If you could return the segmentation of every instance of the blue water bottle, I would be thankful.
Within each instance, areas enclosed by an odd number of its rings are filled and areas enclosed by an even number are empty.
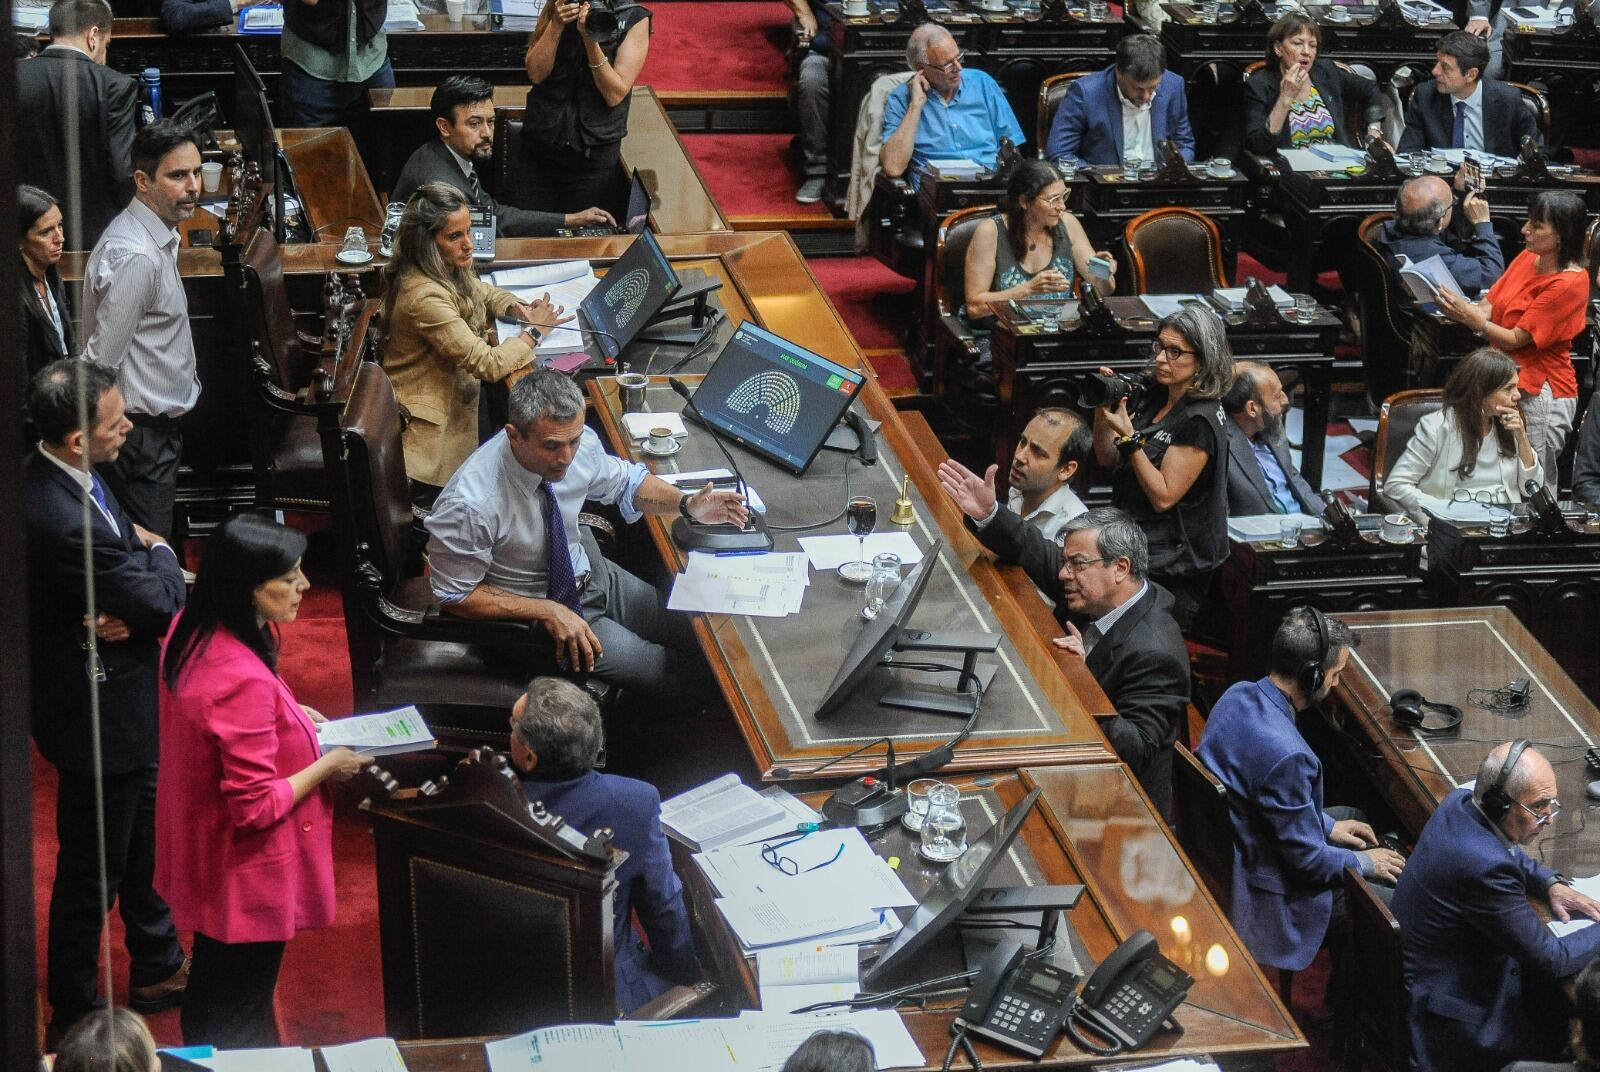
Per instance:
[[[163,118],[164,112],[160,70],[154,66],[143,69],[140,79],[140,109],[141,127]]]

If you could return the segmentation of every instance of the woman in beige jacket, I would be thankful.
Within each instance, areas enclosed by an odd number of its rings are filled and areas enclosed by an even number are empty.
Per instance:
[[[384,368],[392,380],[397,398],[409,414],[402,437],[406,469],[415,499],[428,504],[479,443],[478,427],[480,381],[497,381],[531,363],[540,332],[561,321],[562,308],[551,304],[548,295],[529,304],[478,279],[473,268],[469,204],[455,188],[436,181],[417,188],[406,208],[395,237],[393,260],[386,269]],[[489,313],[503,319],[519,319],[528,327],[492,347],[485,338]]]

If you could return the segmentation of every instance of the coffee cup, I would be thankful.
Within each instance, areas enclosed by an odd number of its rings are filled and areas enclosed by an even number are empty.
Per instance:
[[[446,0],[446,11],[449,22],[457,23],[462,21],[464,17],[466,8],[466,0]]]
[[[1412,524],[1409,518],[1405,514],[1394,513],[1383,516],[1381,535],[1385,540],[1398,543],[1408,542],[1412,534]]]
[[[628,372],[616,376],[616,384],[620,395],[623,413],[635,413],[644,411],[645,395],[649,380],[644,374]]]
[[[1227,178],[1233,176],[1233,167],[1232,162],[1229,158],[1215,157],[1209,163],[1209,171],[1213,178]]]
[[[210,194],[218,193],[223,167],[222,163],[218,161],[207,161],[202,164],[201,170],[202,174],[203,192]]]
[[[648,430],[647,447],[649,451],[659,454],[664,454],[672,451],[676,445],[670,429],[665,427],[655,427]]]
[[[866,0],[846,0],[843,7],[844,15],[851,17],[859,17],[868,15],[870,11]]]

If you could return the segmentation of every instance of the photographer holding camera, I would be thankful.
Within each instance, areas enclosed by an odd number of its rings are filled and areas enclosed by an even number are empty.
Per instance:
[[[630,93],[648,55],[651,12],[632,0],[554,0],[543,8],[526,53],[525,65],[531,84],[526,105],[521,140],[524,159],[518,173],[516,203],[538,211],[574,213],[595,205],[621,216],[628,183],[620,165],[620,143],[627,130]]]
[[[1173,616],[1186,635],[1191,631],[1201,607],[1208,601],[1216,570],[1228,555],[1225,418],[1219,400],[1232,380],[1233,362],[1221,319],[1210,309],[1195,302],[1162,320],[1146,379],[1135,385],[1106,368],[1088,380],[1080,400],[1095,406],[1094,427],[1095,456],[1112,470],[1112,503],[1135,519],[1148,537],[1150,576],[1174,596]]]

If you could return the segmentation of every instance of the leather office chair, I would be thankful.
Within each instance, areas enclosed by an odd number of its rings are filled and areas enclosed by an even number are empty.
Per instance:
[[[1341,981],[1339,1006],[1336,1012],[1340,1026],[1338,1034],[1345,1044],[1345,1072],[1357,1072],[1367,1066],[1368,1044],[1389,1068],[1401,1072],[1410,1065],[1409,998],[1403,981],[1401,928],[1396,918],[1356,868],[1347,868],[1344,873],[1345,905],[1349,923],[1348,940],[1342,943],[1339,971]]]
[[[1550,107],[1544,92],[1534,86],[1523,83],[1511,82],[1507,84],[1517,89],[1521,95],[1522,104],[1534,119],[1541,144],[1547,144],[1551,118]]]
[[[1044,79],[1039,88],[1036,124],[1036,151],[1040,158],[1044,158],[1048,136],[1062,101],[1075,80],[1095,72],[1089,71],[1076,71],[1054,74]]]
[[[494,144],[490,164],[482,178],[484,185],[496,199],[516,203],[515,199],[508,196],[513,187],[515,164],[520,157],[520,140],[522,132],[524,108],[497,108],[495,114],[496,124]]]
[[[976,335],[959,314],[965,299],[965,267],[969,245],[978,225],[997,211],[994,205],[970,206],[951,215],[940,227],[935,257],[936,298],[940,321],[935,337],[934,388],[936,396],[951,400],[958,422],[978,433],[992,430],[999,413],[999,396]]]
[[[1221,234],[1215,222],[1203,214],[1187,208],[1174,206],[1151,210],[1131,219],[1125,226],[1124,241],[1129,253],[1135,294],[1209,293],[1216,288],[1230,286],[1223,266]]]
[[[1378,79],[1374,70],[1364,62],[1351,64],[1340,61],[1334,61],[1342,70],[1368,78],[1378,84],[1378,100],[1383,113],[1381,124],[1384,139],[1391,146],[1399,144],[1399,140],[1404,131],[1404,104],[1397,89],[1392,85]],[[1349,119],[1351,132],[1364,132],[1366,125],[1359,114],[1352,112]]]
[[[1355,303],[1368,394],[1374,401],[1385,398],[1413,382],[1413,374],[1410,368],[1413,334],[1417,316],[1410,297],[1377,241],[1379,230],[1395,214],[1385,211],[1368,215],[1357,227],[1357,254],[1352,259],[1352,271],[1346,281]]]
[[[1173,795],[1178,819],[1176,832],[1180,843],[1201,875],[1212,895],[1225,912],[1229,911],[1234,864],[1233,857],[1234,846],[1227,790],[1211,771],[1180,741],[1175,747],[1173,770]]]
[[[1401,391],[1389,397],[1382,404],[1376,436],[1371,480],[1369,486],[1369,510],[1385,513],[1399,512],[1401,508],[1382,494],[1381,489],[1389,469],[1401,456],[1420,418],[1442,408],[1442,391],[1434,388]]]

